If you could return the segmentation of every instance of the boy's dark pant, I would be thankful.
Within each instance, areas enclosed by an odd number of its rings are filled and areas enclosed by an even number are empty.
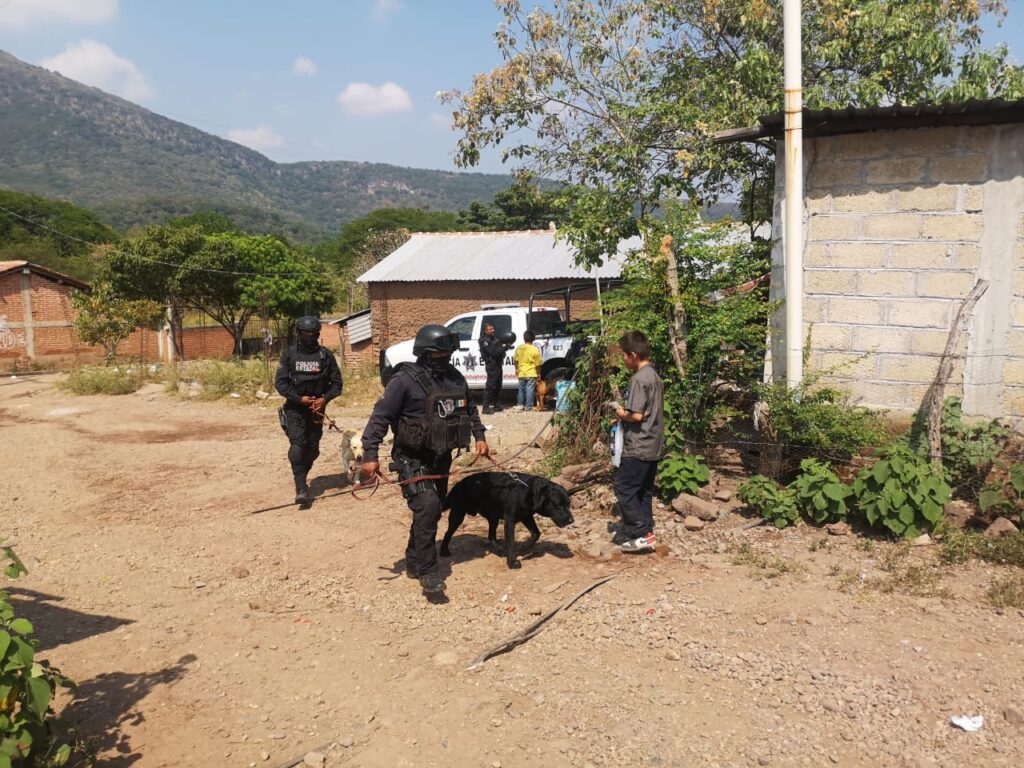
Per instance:
[[[618,501],[623,518],[622,532],[631,538],[638,538],[653,532],[654,524],[652,503],[654,482],[658,461],[623,457],[615,477],[614,491]]]

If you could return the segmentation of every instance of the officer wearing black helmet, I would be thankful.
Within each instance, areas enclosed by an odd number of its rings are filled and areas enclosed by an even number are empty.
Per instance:
[[[297,321],[298,343],[283,353],[275,378],[275,388],[286,401],[279,413],[282,428],[288,436],[290,444],[288,456],[294,478],[296,494],[295,502],[304,508],[310,504],[310,496],[307,481],[309,471],[319,454],[319,445],[322,434],[326,404],[342,393],[341,373],[333,354],[319,344],[320,320],[306,315]]]
[[[401,481],[426,475],[447,475],[450,471],[453,450],[469,449],[471,440],[475,440],[475,453],[481,457],[489,454],[484,428],[464,377],[450,364],[451,356],[459,347],[459,337],[441,325],[426,325],[419,330],[414,341],[415,363],[400,363],[375,406],[362,436],[364,455],[363,474],[371,478],[379,472],[378,449],[389,428],[394,435],[392,459]],[[403,494],[413,515],[405,558],[406,574],[419,580],[423,591],[428,594],[444,592],[445,582],[439,573],[435,541],[448,481],[444,479],[422,480],[402,486]]]

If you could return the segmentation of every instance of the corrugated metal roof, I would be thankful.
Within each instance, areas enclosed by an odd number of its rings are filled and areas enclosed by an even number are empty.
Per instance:
[[[90,290],[89,284],[45,267],[23,260],[14,260],[12,261],[0,261],[0,275],[4,275],[27,268],[34,273],[61,283],[66,283],[87,291]]]
[[[1024,122],[1024,99],[1008,101],[1002,99],[973,100],[951,103],[926,103],[869,107],[848,107],[841,109],[803,110],[803,129],[806,136],[820,136],[883,130],[930,127],[1003,124]],[[756,140],[762,138],[781,138],[784,131],[784,114],[779,112],[759,118],[759,126],[722,131],[713,138],[716,143],[726,143]]]
[[[616,254],[607,259],[602,267],[587,270],[575,263],[576,250],[567,242],[557,239],[554,231],[534,231],[516,232],[454,233],[418,233],[383,260],[358,278],[359,282],[457,281],[574,279],[618,277],[626,254],[641,247],[641,238],[637,237],[622,241]]]

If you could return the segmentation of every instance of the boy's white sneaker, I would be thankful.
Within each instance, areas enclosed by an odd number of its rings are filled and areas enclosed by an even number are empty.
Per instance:
[[[643,553],[653,551],[656,545],[656,538],[653,532],[644,536],[624,542],[620,547],[623,552],[630,553]]]

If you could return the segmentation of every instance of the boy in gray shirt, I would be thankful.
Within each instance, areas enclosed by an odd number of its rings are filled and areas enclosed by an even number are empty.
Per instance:
[[[614,489],[623,518],[622,529],[615,539],[624,552],[641,553],[653,551],[656,544],[653,514],[653,488],[658,464],[664,453],[663,382],[650,362],[650,345],[645,335],[638,331],[629,331],[619,341],[625,365],[634,373],[630,380],[625,405],[614,404],[615,414],[623,431],[623,445],[621,461],[616,473]]]

